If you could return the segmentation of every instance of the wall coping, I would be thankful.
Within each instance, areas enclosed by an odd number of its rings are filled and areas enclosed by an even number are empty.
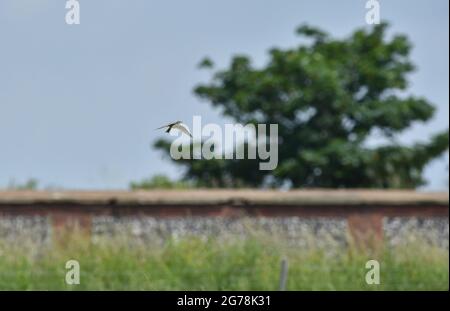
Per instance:
[[[428,205],[449,205],[449,194],[445,192],[421,192],[406,190],[329,190],[319,189],[286,191],[270,190],[250,190],[246,189],[234,190],[215,190],[198,189],[194,190],[162,190],[140,191],[15,191],[0,191],[0,206],[5,205],[61,204],[88,205],[134,205],[138,206],[147,205],[220,205],[224,204],[243,205],[284,205],[309,206],[313,205],[324,206],[353,206],[376,205],[403,206]]]

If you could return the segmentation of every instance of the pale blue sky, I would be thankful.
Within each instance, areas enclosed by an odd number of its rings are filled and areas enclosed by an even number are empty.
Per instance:
[[[179,169],[150,147],[153,141],[164,134],[153,129],[166,122],[179,119],[191,123],[193,115],[201,115],[205,122],[224,123],[224,119],[206,103],[192,96],[192,88],[200,82],[208,80],[209,74],[195,68],[199,61],[208,54],[219,67],[226,66],[234,53],[249,54],[257,64],[264,64],[267,50],[272,46],[289,47],[299,43],[293,31],[299,24],[307,22],[340,37],[347,35],[357,27],[365,26],[365,0],[326,1],[308,0],[232,0],[222,1],[200,0],[181,1],[153,0],[81,0],[81,25],[71,26],[65,24],[65,0],[0,0],[0,187],[6,186],[13,179],[20,183],[32,177],[38,179],[42,187],[55,186],[73,189],[101,189],[126,188],[129,182],[162,172],[174,178],[180,175]],[[436,117],[427,125],[419,124],[401,136],[403,142],[424,141],[433,133],[449,127],[449,84],[448,0],[419,1],[403,0],[381,1],[381,17],[392,24],[391,33],[406,33],[415,46],[411,56],[419,70],[412,75],[410,93],[427,97],[438,107]],[[430,164],[426,171],[426,177],[430,181],[429,190],[447,189],[448,171],[448,155]]]

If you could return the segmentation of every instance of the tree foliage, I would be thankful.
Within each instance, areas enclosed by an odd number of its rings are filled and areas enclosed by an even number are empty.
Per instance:
[[[17,183],[14,179],[10,180],[10,181],[7,187],[8,190],[37,190],[39,182],[36,179],[32,178],[30,179],[29,179],[23,183]]]
[[[141,190],[162,189],[185,189],[194,187],[191,183],[184,181],[173,181],[168,177],[164,175],[158,174],[146,179],[142,180],[138,182],[130,182],[130,190]]]
[[[279,166],[273,171],[258,171],[258,160],[193,160],[173,161],[186,168],[184,178],[203,186],[235,187],[246,186],[273,186],[288,185],[292,187],[342,187],[413,188],[424,184],[422,173],[425,165],[448,149],[448,130],[410,146],[402,145],[395,140],[396,135],[407,129],[415,122],[426,122],[432,118],[435,108],[427,99],[408,94],[408,74],[415,69],[409,57],[411,44],[405,35],[386,36],[388,25],[384,23],[369,29],[359,29],[346,38],[336,40],[320,29],[304,25],[297,29],[297,34],[306,39],[305,43],[293,48],[284,49],[274,48],[270,50],[268,63],[263,68],[255,68],[248,57],[240,55],[233,57],[229,68],[216,71],[209,83],[197,86],[194,91],[200,97],[220,109],[223,115],[243,124],[252,123],[279,124]],[[368,147],[367,141],[375,133],[384,137],[388,143],[375,147]],[[156,148],[169,152],[169,142],[160,140],[155,143]],[[210,67],[214,64],[206,58],[202,63],[201,67]]]

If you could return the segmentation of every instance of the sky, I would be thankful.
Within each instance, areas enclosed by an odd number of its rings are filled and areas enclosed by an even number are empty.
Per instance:
[[[213,122],[223,124],[227,121],[207,103],[195,97],[192,91],[196,85],[209,80],[210,72],[199,70],[196,65],[207,55],[215,62],[217,68],[225,68],[234,54],[245,54],[251,57],[256,65],[263,65],[267,59],[267,51],[272,47],[294,47],[300,42],[293,30],[303,22],[322,28],[334,36],[343,38],[359,27],[365,27],[365,0],[326,1],[322,0],[232,0],[222,1],[200,0],[183,1],[165,0],[80,0],[80,25],[66,25],[65,0],[0,0],[0,189],[13,182],[22,183],[31,178],[37,179],[41,188],[92,189],[126,189],[130,182],[158,174],[165,174],[173,178],[181,177],[180,169],[152,147],[153,141],[165,135],[154,128],[178,119],[192,124],[192,115],[200,115],[205,123]],[[427,141],[430,135],[448,128],[449,124],[449,5],[447,0],[416,1],[406,0],[381,1],[381,18],[391,23],[390,34],[406,33],[414,46],[411,57],[418,69],[410,78],[409,93],[429,99],[438,108],[435,117],[428,124],[417,124],[400,135],[400,141],[408,144],[418,141]],[[448,189],[448,154],[428,164],[425,173],[428,184],[423,190],[436,191]]]

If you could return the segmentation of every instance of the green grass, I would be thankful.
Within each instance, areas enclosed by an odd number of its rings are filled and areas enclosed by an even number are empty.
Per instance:
[[[449,251],[417,242],[407,247],[385,249],[374,252],[365,251],[350,247],[332,250],[302,249],[285,245],[281,239],[259,236],[243,239],[230,237],[225,241],[212,238],[205,241],[198,238],[186,237],[178,241],[172,240],[163,245],[140,244],[117,238],[93,242],[86,238],[74,237],[68,234],[50,247],[36,249],[20,245],[0,242],[0,290],[277,290],[279,281],[280,261],[282,257],[288,258],[289,268],[287,290],[448,290],[449,266]],[[79,261],[81,269],[80,285],[65,285],[65,262],[70,259],[75,259]],[[381,267],[381,285],[367,285],[365,281],[366,268],[365,264],[368,259],[377,259]]]

